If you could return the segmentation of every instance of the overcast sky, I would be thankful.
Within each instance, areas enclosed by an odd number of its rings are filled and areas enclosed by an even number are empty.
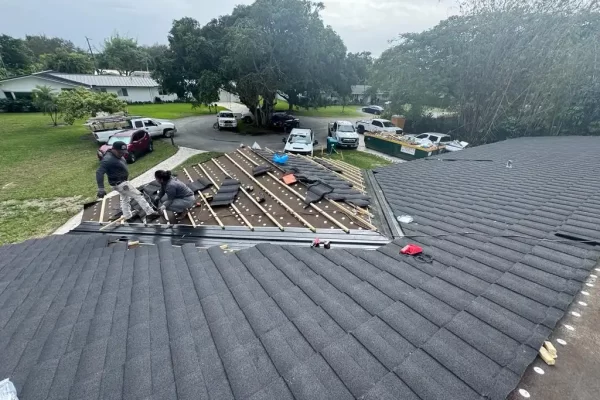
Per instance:
[[[202,24],[217,16],[230,13],[234,5],[242,3],[248,4],[254,0],[49,0],[0,0],[0,13],[2,17],[0,33],[20,37],[30,34],[43,34],[62,37],[70,40],[82,48],[85,44],[85,36],[91,37],[94,48],[101,49],[102,40],[115,32],[137,38],[140,44],[166,43],[166,37],[173,20],[186,16],[195,18]],[[352,52],[367,50],[378,55],[389,46],[388,41],[405,32],[417,32],[432,27],[457,11],[454,0],[323,0],[326,8],[322,15],[325,22],[335,29]]]

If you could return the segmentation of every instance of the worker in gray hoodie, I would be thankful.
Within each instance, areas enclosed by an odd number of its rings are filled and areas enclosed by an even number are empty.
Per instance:
[[[123,216],[126,220],[131,219],[133,215],[130,204],[130,199],[135,199],[149,218],[158,217],[158,213],[150,206],[140,191],[135,188],[128,180],[128,170],[126,161],[123,157],[127,149],[127,145],[121,141],[116,141],[108,151],[104,155],[96,172],[96,177],[98,188],[97,198],[103,198],[106,194],[104,187],[104,175],[107,175],[109,185],[120,194],[120,203]]]
[[[195,204],[195,197],[193,191],[185,184],[172,176],[171,171],[157,170],[155,173],[155,177],[157,181],[161,186],[159,194],[160,208],[161,212],[165,210],[171,211],[177,214],[177,219],[181,220],[188,215],[188,210],[192,208]]]

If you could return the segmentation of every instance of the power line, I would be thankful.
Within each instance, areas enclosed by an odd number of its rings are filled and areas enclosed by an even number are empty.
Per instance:
[[[85,38],[87,42],[89,50],[90,53],[94,64],[94,68],[96,72],[97,74],[98,72],[98,70],[94,54],[91,47],[90,42],[90,37],[89,39],[86,35]]]

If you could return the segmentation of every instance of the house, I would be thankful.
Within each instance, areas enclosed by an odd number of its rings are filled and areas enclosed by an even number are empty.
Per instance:
[[[388,166],[365,174],[366,189],[371,195],[373,219],[396,221],[397,216],[410,214],[415,222],[390,227],[389,242],[372,251],[360,246],[362,233],[354,229],[330,249],[310,247],[310,229],[304,229],[304,243],[279,229],[238,227],[221,229],[223,239],[243,233],[251,238],[236,252],[213,243],[199,247],[185,235],[143,226],[119,228],[113,236],[82,228],[69,234],[0,247],[0,377],[11,378],[23,399],[69,398],[228,399],[356,399],[456,400],[522,398],[556,399],[597,397],[598,292],[592,270],[600,268],[600,165],[595,161],[600,150],[600,137],[551,137],[516,139],[416,161]],[[269,162],[257,152],[247,158],[236,151],[221,161],[204,163],[221,183],[226,174],[217,171],[237,164],[251,175],[254,161]],[[546,339],[556,344],[561,365],[553,370],[539,363],[538,351]],[[415,257],[401,254],[402,247],[409,243],[421,245],[425,254]],[[333,214],[337,210],[324,200],[318,205],[347,223],[352,213]],[[260,178],[282,197],[289,195],[267,174]],[[145,244],[128,250],[126,239],[135,237]],[[337,180],[348,173],[346,165],[338,164]],[[324,178],[328,164],[314,165]],[[315,217],[313,209],[303,211],[304,218]],[[270,196],[264,207],[278,205]]]
[[[43,71],[29,75],[9,78],[0,80],[0,98],[16,99],[31,98],[32,91],[38,86],[48,86],[57,91],[71,90],[77,87],[81,87],[91,90],[114,93],[122,100],[129,102],[154,102],[158,97],[163,101],[171,101],[176,99],[176,95],[169,95],[162,92],[158,83],[149,76],[125,76],[59,73],[52,71]]]
[[[377,91],[377,98],[371,98],[371,95],[368,93],[371,86],[367,85],[351,85],[352,94],[351,92],[352,102],[356,104],[370,104],[381,103],[389,100],[389,92],[383,91]]]

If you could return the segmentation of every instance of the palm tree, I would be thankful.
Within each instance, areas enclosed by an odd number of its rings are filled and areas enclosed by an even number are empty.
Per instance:
[[[34,105],[42,111],[44,115],[50,115],[54,126],[57,126],[58,114],[59,110],[57,102],[57,96],[52,88],[48,86],[41,86],[37,85],[35,89],[32,92]]]

